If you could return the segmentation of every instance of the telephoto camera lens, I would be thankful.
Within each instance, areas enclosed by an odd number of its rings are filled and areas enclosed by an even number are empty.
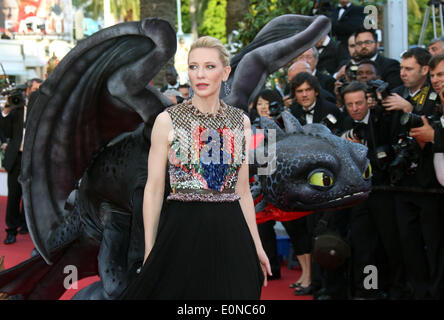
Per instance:
[[[423,126],[423,122],[420,116],[413,113],[405,113],[401,116],[400,120],[400,124],[408,128],[415,128]]]

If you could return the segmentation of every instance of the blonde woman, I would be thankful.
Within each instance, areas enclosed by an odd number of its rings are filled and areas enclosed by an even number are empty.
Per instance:
[[[192,44],[188,58],[188,73],[194,96],[183,103],[170,107],[158,116],[153,126],[148,163],[148,178],[144,194],[143,213],[145,236],[145,251],[144,264],[139,274],[122,295],[122,299],[260,299],[262,284],[266,285],[267,274],[271,275],[269,262],[258,235],[253,200],[250,192],[247,153],[249,146],[250,123],[248,117],[239,109],[226,105],[219,97],[222,82],[227,80],[230,72],[229,55],[220,41],[211,37],[201,37]],[[165,177],[167,168],[170,181],[170,191],[164,204]]]

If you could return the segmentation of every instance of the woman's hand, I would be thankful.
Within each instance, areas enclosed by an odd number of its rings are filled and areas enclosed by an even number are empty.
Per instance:
[[[257,251],[257,252],[261,267],[262,271],[264,275],[264,284],[263,282],[264,287],[267,287],[268,282],[267,279],[267,275],[273,276],[272,275],[271,268],[268,257],[267,256],[264,250],[262,248]]]

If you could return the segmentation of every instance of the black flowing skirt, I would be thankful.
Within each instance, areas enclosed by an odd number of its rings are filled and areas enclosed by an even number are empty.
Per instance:
[[[132,300],[149,299],[172,300],[199,300],[203,299],[216,300],[234,299],[239,300],[255,300],[260,299],[261,289],[264,278],[252,237],[238,201],[234,202],[194,202],[168,201],[159,221],[159,226],[155,243],[140,273],[121,295],[121,299]]]

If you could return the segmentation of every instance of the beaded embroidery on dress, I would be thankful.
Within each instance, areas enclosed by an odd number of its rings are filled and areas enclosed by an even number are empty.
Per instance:
[[[207,201],[214,202],[235,201],[240,198],[234,192],[239,170],[245,157],[244,119],[242,110],[227,105],[222,101],[219,109],[215,115],[203,113],[191,104],[191,99],[166,109],[173,121],[174,136],[168,155],[169,160],[168,169],[170,177],[171,192],[166,200],[193,201]]]

